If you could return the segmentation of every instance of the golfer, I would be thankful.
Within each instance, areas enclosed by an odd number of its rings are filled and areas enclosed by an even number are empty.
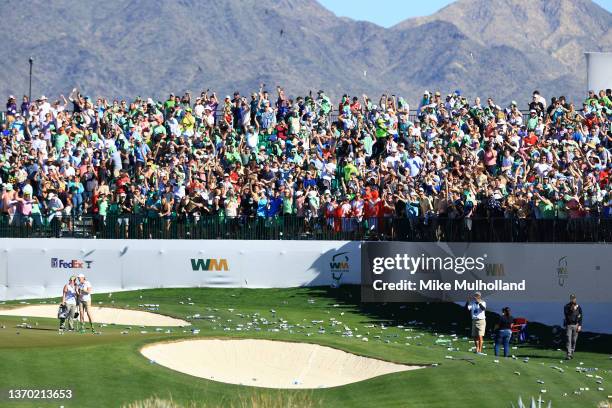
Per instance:
[[[471,314],[472,322],[471,330],[476,350],[476,354],[482,354],[483,338],[485,334],[486,324],[486,317],[485,313],[486,307],[486,302],[482,298],[480,292],[475,292],[472,297],[468,299],[465,306],[470,313]]]
[[[564,306],[564,323],[566,330],[566,359],[569,360],[573,358],[578,334],[582,329],[582,325],[583,313],[580,305],[577,304],[576,295],[572,294],[570,297],[570,302]]]
[[[78,288],[78,292],[80,304],[80,324],[82,331],[84,328],[84,314],[86,311],[89,321],[91,330],[94,331],[93,326],[93,321],[91,313],[91,295],[93,291],[91,283],[87,281],[85,275],[81,273],[78,276],[79,281]]]
[[[60,319],[60,330],[65,330],[65,324],[67,319],[68,325],[68,330],[73,332],[74,328],[74,317],[77,310],[77,277],[73,275],[70,277],[68,282],[63,288],[61,305],[65,306],[67,310],[67,314],[66,318]]]

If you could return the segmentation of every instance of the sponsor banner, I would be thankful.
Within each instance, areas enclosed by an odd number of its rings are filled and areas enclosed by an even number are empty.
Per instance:
[[[32,297],[59,296],[64,285],[71,275],[85,274],[87,276],[96,276],[98,290],[114,288],[121,279],[120,267],[114,250],[105,248],[80,246],[79,243],[85,244],[86,242],[75,240],[67,240],[66,244],[61,245],[61,240],[38,240],[29,244],[24,240],[12,240],[9,244],[4,246],[7,257],[6,273],[7,277],[7,292],[4,298],[23,298]],[[17,241],[27,243],[21,246]]]
[[[84,273],[91,282],[96,293],[126,290],[171,287],[233,287],[264,288],[351,284],[358,284],[360,280],[360,242],[304,241],[190,241],[168,240],[90,240],[68,239],[0,239],[4,251],[0,251],[0,296],[1,300],[59,296],[70,275]]]
[[[451,243],[364,242],[362,246],[362,302],[463,301],[477,290],[486,298],[497,301],[562,302],[567,301],[569,294],[574,293],[585,301],[594,302],[611,302],[612,276],[609,272],[612,261],[612,252],[607,244],[529,244]]]

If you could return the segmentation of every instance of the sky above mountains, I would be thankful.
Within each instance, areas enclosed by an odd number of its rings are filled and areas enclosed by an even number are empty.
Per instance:
[[[426,16],[432,14],[452,2],[451,0],[429,0],[425,1],[421,0],[414,1],[396,0],[318,0],[322,5],[340,17],[348,17],[356,20],[367,21],[371,22],[383,27],[390,27],[408,18]],[[612,13],[612,0],[593,0],[599,5]]]

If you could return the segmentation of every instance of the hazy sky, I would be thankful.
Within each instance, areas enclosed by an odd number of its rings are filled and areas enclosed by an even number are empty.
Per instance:
[[[385,27],[389,27],[407,18],[430,15],[453,1],[446,0],[352,0],[317,0],[327,8],[339,16],[349,17],[356,20],[364,20],[372,22]],[[595,0],[596,3],[612,12],[612,0]]]

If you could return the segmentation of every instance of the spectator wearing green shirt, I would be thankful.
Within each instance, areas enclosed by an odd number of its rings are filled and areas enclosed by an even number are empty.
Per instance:
[[[286,188],[283,192],[282,205],[282,214],[286,216],[294,214],[292,190]]]
[[[536,192],[535,195],[536,201],[536,205],[539,209],[541,218],[548,220],[555,218],[555,206],[552,201],[551,201],[546,197],[539,192]]]
[[[344,181],[345,183],[349,181],[353,175],[358,175],[359,173],[359,169],[352,163],[350,162],[344,165],[343,172]]]
[[[363,136],[361,140],[365,152],[367,157],[368,157],[372,156],[374,143],[374,139],[372,137],[370,133],[363,131]]]
[[[99,227],[103,229],[106,227],[106,219],[108,214],[109,206],[109,202],[106,194],[100,194],[100,198],[99,196],[97,204],[98,210],[98,215]]]
[[[527,130],[531,131],[535,130],[538,124],[538,120],[539,118],[535,109],[531,109],[530,112],[529,116],[527,120]]]
[[[164,106],[165,116],[167,116],[170,112],[176,105],[175,96],[173,93],[170,93],[169,98],[164,102]]]

